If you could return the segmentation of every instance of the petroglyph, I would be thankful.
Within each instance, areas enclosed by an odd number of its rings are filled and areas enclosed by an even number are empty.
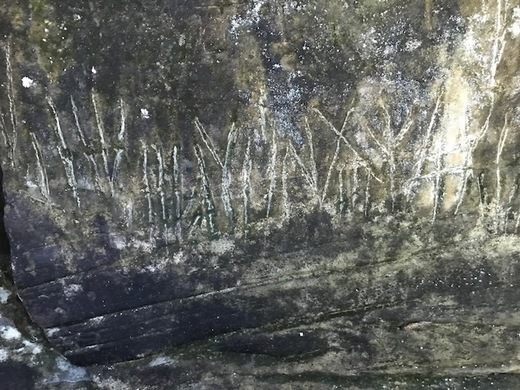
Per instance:
[[[186,2],[78,2],[51,0],[23,2],[9,0],[0,13],[0,155],[6,224],[12,237],[13,269],[20,296],[56,348],[83,364],[114,359],[134,359],[154,349],[200,341],[200,346],[236,348],[235,336],[256,342],[264,361],[274,361],[271,350],[287,358],[279,376],[301,357],[323,365],[349,365],[350,369],[390,367],[397,371],[431,359],[431,369],[448,360],[417,349],[414,361],[408,346],[436,335],[444,340],[448,322],[462,331],[451,339],[458,342],[471,332],[479,347],[489,334],[510,342],[514,329],[502,336],[500,328],[473,328],[496,313],[498,304],[514,306],[517,288],[515,270],[520,222],[519,125],[520,78],[518,74],[520,39],[518,0],[330,1],[285,2],[258,0]],[[468,363],[464,345],[455,366]],[[468,307],[482,317],[468,318]],[[362,330],[353,322],[363,314]],[[489,313],[475,309],[482,301]],[[275,338],[257,339],[264,333]]]

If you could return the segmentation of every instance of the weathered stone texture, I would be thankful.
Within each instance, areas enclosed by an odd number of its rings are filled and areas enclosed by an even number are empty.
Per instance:
[[[270,360],[265,375],[272,379],[352,374],[360,372],[418,374],[433,371],[483,373],[516,369],[518,362],[517,319],[520,211],[518,158],[520,113],[520,4],[518,0],[330,1],[128,1],[8,0],[0,11],[0,157],[13,276],[19,296],[32,319],[44,330],[48,341],[73,362],[84,365],[134,359],[161,350],[203,343],[216,354],[252,354]]]

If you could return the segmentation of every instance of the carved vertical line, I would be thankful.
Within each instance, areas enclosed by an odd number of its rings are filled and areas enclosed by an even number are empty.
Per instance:
[[[266,133],[267,123],[267,109],[264,104],[260,103],[260,109],[261,131],[262,139],[265,140],[267,139]]]
[[[231,156],[233,151],[234,145],[236,139],[235,124],[233,123],[230,130],[228,134],[228,139],[225,156],[224,163],[222,169],[222,181],[221,185],[222,195],[222,200],[224,208],[225,214],[231,222],[233,218],[233,210],[231,202],[231,190],[230,190],[232,178],[230,169],[229,165],[230,165]]]
[[[11,60],[12,56],[11,49],[11,44],[8,40],[4,47],[6,62],[7,87],[7,91],[9,106],[9,115],[12,129],[11,150],[11,164],[14,168],[15,162],[15,156],[17,145],[17,125],[16,106],[16,102],[14,90],[13,74],[12,69],[12,64]]]
[[[276,168],[278,148],[277,136],[275,127],[273,125],[272,130],[272,137],[271,154],[267,171],[270,183],[269,185],[267,201],[267,208],[266,217],[269,218],[272,206],[272,201],[276,186]]]
[[[512,203],[516,193],[517,193],[518,189],[518,184],[515,184],[511,189],[507,202],[507,207],[504,211],[502,216],[503,218],[503,234],[507,234],[509,223],[509,217],[512,207]],[[514,217],[515,213],[513,213]]]
[[[115,157],[113,163],[112,172],[110,177],[111,189],[114,195],[115,194],[116,186],[119,176],[120,165],[123,157],[124,149],[121,144],[121,146],[117,148]],[[126,117],[125,104],[122,98],[120,100],[120,130],[117,138],[120,143],[124,142],[124,138],[126,133]]]
[[[94,156],[91,155],[86,153],[83,153],[84,157],[89,161],[93,170],[94,174],[95,185],[97,189],[101,192],[103,192],[102,181],[98,166]]]
[[[453,215],[457,215],[461,206],[463,202],[467,187],[467,183],[469,178],[472,174],[470,163],[472,161],[473,153],[476,148],[470,148],[466,153],[463,165],[462,176],[462,182],[457,192],[457,202],[455,210]]]
[[[156,145],[152,145],[152,147],[155,151],[158,164],[158,189],[161,207],[161,212],[163,224],[164,235],[165,243],[168,244],[168,240],[169,232],[167,221],[168,221],[164,188],[165,181],[164,180],[164,165],[163,156],[160,148]]]
[[[388,158],[389,162],[389,168],[390,184],[389,182],[390,190],[391,206],[390,208],[392,213],[393,213],[395,209],[396,199],[396,191],[395,187],[396,187],[395,183],[396,179],[395,177],[396,171],[395,157],[394,152],[391,148],[390,153]]]
[[[337,129],[323,114],[319,109],[314,109],[314,110],[322,121],[340,138],[358,161],[358,163],[370,170],[373,178],[379,182],[383,182],[376,175],[375,177],[374,171],[372,167],[371,161],[361,155],[358,151],[354,144],[349,141],[342,132]],[[347,120],[345,120],[343,126],[345,126]]]
[[[182,206],[183,186],[182,175],[179,163],[178,148],[175,144],[173,151],[173,177],[175,200],[175,207],[176,229],[176,235],[178,240],[182,242],[182,229],[181,214]]]
[[[339,213],[340,215],[344,214],[345,210],[344,188],[344,182],[343,173],[345,169],[344,165],[338,172],[338,207]]]
[[[328,169],[325,182],[322,193],[322,203],[325,201],[327,194],[329,186],[332,173],[335,166],[337,162],[341,148],[341,139],[338,135],[336,142],[336,145],[334,153]],[[340,133],[342,136],[344,132],[344,129],[342,129]]]
[[[370,187],[371,179],[372,175],[370,170],[365,168],[366,172],[366,183],[365,190],[364,211],[364,215],[367,219],[369,217],[370,205]]]
[[[78,109],[72,96],[70,96],[71,105],[76,127],[80,140],[85,147],[87,147],[87,143],[79,121]]]
[[[124,151],[122,149],[118,149],[115,156],[113,164],[112,173],[110,179],[112,189],[113,187],[113,192],[115,193],[116,184],[119,178],[119,175],[120,167]]]
[[[31,139],[31,143],[33,147],[35,153],[36,161],[40,178],[39,179],[39,187],[40,191],[44,198],[48,201],[50,200],[50,191],[48,182],[48,178],[45,165],[43,161],[43,156],[40,145],[35,134],[32,132],[30,133]]]
[[[309,125],[307,117],[305,119],[305,126],[304,126],[309,147],[310,172],[313,184],[312,189],[320,207],[321,207],[321,198],[318,192],[318,173],[317,166],[315,158],[314,144],[312,132]]]
[[[290,205],[288,189],[288,179],[287,164],[289,152],[289,148],[287,145],[286,148],[282,163],[282,172],[281,176],[282,186],[282,206],[283,212],[282,217],[284,222],[290,218]]]
[[[117,137],[118,141],[122,142],[123,141],[126,134],[126,105],[123,99],[121,97],[120,99],[120,130]]]
[[[249,220],[248,221],[249,213],[249,201],[250,197],[251,187],[250,177],[252,169],[251,148],[251,139],[248,139],[247,145],[246,147],[242,169],[242,188],[243,210],[243,219],[244,227],[247,227]]]
[[[195,126],[199,133],[204,144],[210,153],[217,164],[221,169],[223,168],[223,164],[219,156],[218,155],[217,150],[211,138],[198,118],[196,118],[195,121]]]
[[[212,235],[216,233],[215,221],[214,220],[215,209],[212,198],[212,193],[209,179],[207,175],[207,170],[203,152],[199,145],[197,143],[195,146],[195,154],[197,158],[201,183],[201,190],[203,199],[204,211],[204,217],[207,221],[209,230]]]
[[[100,176],[98,167],[95,159],[90,152],[91,146],[87,140],[82,129],[79,118],[79,111],[75,102],[72,96],[70,96],[71,106],[75,124],[75,127],[81,142],[83,145],[89,152],[84,152],[83,154],[85,158],[89,163],[94,173],[94,179],[96,188],[100,191],[102,191],[101,176]]]
[[[126,222],[128,229],[130,229],[131,230],[133,226],[133,212],[134,206],[133,199],[129,199],[127,202],[126,206],[125,204],[126,218]]]
[[[101,146],[101,150],[103,162],[104,171],[110,187],[111,194],[114,195],[114,189],[112,181],[110,179],[109,169],[108,162],[108,148],[105,140],[104,131],[104,127],[103,122],[98,109],[96,99],[94,92],[91,92],[91,99],[93,106],[96,123],[96,125]]]
[[[496,169],[496,193],[495,197],[497,206],[500,203],[502,186],[501,179],[500,163],[502,154],[508,135],[508,130],[509,132],[507,113],[504,119],[504,124],[501,130],[498,143],[497,145],[497,149],[495,161]]]
[[[154,220],[153,215],[153,208],[151,196],[150,184],[148,174],[148,148],[145,142],[142,141],[143,167],[142,165],[143,173],[142,171],[143,177],[144,190],[147,203],[148,213],[149,235],[149,240],[153,242],[153,224]]]
[[[63,163],[67,179],[69,186],[72,190],[74,198],[78,207],[78,208],[82,207],[78,193],[77,183],[75,175],[73,158],[71,153],[67,146],[61,126],[60,119],[54,104],[51,97],[47,96],[47,101],[55,120],[55,129],[57,133],[60,143],[57,148],[58,152]]]
[[[152,148],[155,150],[158,163],[158,188],[160,197],[162,216],[162,218],[165,222],[167,219],[166,208],[164,188],[164,164],[161,149],[155,145],[152,145]]]
[[[359,173],[360,165],[358,160],[356,159],[354,162],[352,169],[351,182],[351,194],[352,210],[356,210],[356,206],[358,201],[359,181]]]
[[[496,168],[495,173],[496,177],[495,200],[495,217],[496,233],[499,229],[499,221],[501,214],[508,215],[504,211],[501,203],[502,193],[502,181],[500,165],[501,163],[501,158],[503,151],[508,135],[509,128],[508,123],[507,113],[504,118],[504,124],[500,132],[499,140],[497,145],[497,149],[495,162]],[[505,223],[503,227],[507,227],[507,223]]]
[[[0,134],[1,134],[4,141],[4,146],[5,144],[9,161],[12,165],[13,156],[12,155],[12,147],[10,139],[10,137],[7,130],[7,126],[5,122],[4,115],[3,111],[0,108],[0,130],[1,130]]]
[[[315,183],[312,175],[307,169],[301,158],[298,154],[298,153],[291,142],[289,146],[295,161],[300,168],[307,183],[307,184],[312,192],[314,200],[315,198],[316,200],[316,193],[317,195],[316,187],[316,183]]]
[[[410,180],[408,185],[406,189],[406,193],[407,201],[410,201],[414,190],[417,185],[417,180],[422,174],[427,156],[428,151],[432,134],[439,114],[442,98],[444,94],[444,89],[439,94],[436,100],[425,135],[422,140],[422,143],[419,149],[418,157],[415,166],[414,174]]]
[[[503,0],[497,0],[497,3],[495,19],[495,28],[493,36],[493,43],[491,56],[490,71],[490,87],[493,88],[496,83],[496,74],[499,63],[500,64],[502,57],[506,44],[505,37],[507,33],[507,29],[505,25],[507,12],[507,1],[505,5]]]
[[[47,96],[47,102],[49,106],[54,117],[56,126],[55,128],[62,147],[63,149],[67,149],[67,145],[65,140],[61,126],[61,125],[58,114],[51,97]]]

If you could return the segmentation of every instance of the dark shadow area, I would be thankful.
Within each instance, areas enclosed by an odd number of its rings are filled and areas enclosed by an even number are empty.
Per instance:
[[[18,296],[16,288],[14,285],[13,275],[11,266],[10,245],[7,233],[5,228],[4,217],[5,199],[3,189],[3,173],[0,165],[0,286],[8,290],[12,293],[7,305],[2,307],[3,313],[5,315],[14,322],[18,330],[28,337],[32,337],[37,336],[40,343],[45,343],[44,333],[40,330],[38,326],[33,323],[24,306]],[[2,381],[0,380],[0,390],[3,390]],[[2,377],[0,371],[0,378]],[[6,389],[12,387],[5,387]],[[31,334],[29,331],[31,328]]]

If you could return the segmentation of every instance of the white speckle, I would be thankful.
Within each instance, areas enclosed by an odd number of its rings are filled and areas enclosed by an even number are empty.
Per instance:
[[[101,323],[104,319],[104,317],[102,316],[97,316],[99,317],[94,317],[88,320],[89,324],[93,325],[97,325]]]
[[[78,21],[82,19],[80,15],[76,14],[74,14],[73,17],[74,21]]]
[[[0,362],[3,362],[7,360],[8,358],[8,352],[6,350],[2,349],[0,349]]]
[[[0,303],[4,304],[6,303],[8,299],[11,294],[11,293],[3,288],[0,287]]]
[[[77,284],[69,284],[71,285],[64,286],[64,292],[66,296],[76,295],[78,293],[82,291],[83,291],[83,287],[81,285]]]
[[[406,42],[405,49],[408,52],[414,51],[422,45],[422,42],[416,39],[414,39]]]
[[[516,37],[520,35],[520,7],[515,7],[513,10],[513,21],[511,26],[509,30],[513,36],[514,37]]]
[[[387,56],[390,55],[395,54],[397,51],[396,47],[392,45],[386,45],[384,50],[383,53],[383,54]]]
[[[122,236],[117,235],[113,235],[110,237],[111,243],[116,249],[121,250],[125,248],[126,246],[126,241],[124,237]]]
[[[96,73],[97,75],[97,71],[94,66],[92,66],[91,71],[91,73],[95,75]]]
[[[237,18],[233,18],[231,21],[230,26],[231,24],[230,29],[232,33],[236,33],[240,26],[240,22]]]
[[[48,336],[46,337],[51,337],[60,330],[58,329],[60,328],[48,328],[50,329],[45,329],[45,334]]]
[[[141,114],[141,118],[144,119],[149,119],[150,117],[148,109],[144,108],[141,108],[140,112]]]
[[[173,256],[173,260],[175,264],[179,264],[184,262],[185,260],[185,255],[183,251],[180,251],[174,254],[176,255]]]
[[[469,30],[466,34],[462,43],[462,46],[465,51],[470,55],[475,55],[476,53],[477,41],[475,37],[475,33],[471,30]]]
[[[38,184],[37,184],[29,178],[26,177],[26,185],[28,189],[38,189],[40,188]]]
[[[234,241],[227,239],[218,239],[220,240],[215,240],[210,242],[210,251],[218,255],[222,255],[233,250],[235,248],[235,244]]]
[[[30,352],[34,355],[40,354],[42,352],[42,348],[38,345],[29,341],[25,340],[24,339],[23,343],[25,347],[30,349],[31,350]]]
[[[186,38],[184,34],[181,34],[179,38],[179,46],[182,46],[180,47],[184,46],[185,42],[186,42]]]
[[[21,334],[16,328],[9,326],[4,326],[0,327],[0,336],[6,340],[13,340],[21,338]]]
[[[88,377],[87,371],[84,368],[75,366],[70,363],[64,358],[58,358],[56,361],[56,366],[58,371],[55,376],[51,383],[60,382],[72,382],[70,383],[85,381]]]
[[[266,2],[266,0],[254,0],[252,4],[252,8],[248,10],[246,15],[243,17],[236,17],[231,20],[230,30],[233,35],[237,35],[239,28],[249,28],[259,22],[260,18],[260,13],[261,9]]]
[[[22,85],[24,88],[28,88],[32,87],[35,83],[32,79],[26,76],[22,78]]]
[[[149,363],[149,366],[152,367],[160,366],[165,365],[169,365],[175,362],[171,359],[171,358],[163,356],[158,356],[160,357],[157,357]]]
[[[154,246],[153,244],[147,241],[143,241],[138,239],[135,239],[131,241],[131,244],[133,247],[148,253],[151,253],[155,247]]]
[[[299,336],[302,337],[304,336],[304,333],[303,332],[299,332]]]
[[[130,390],[130,387],[125,383],[117,379],[111,378],[113,377],[105,378],[101,378],[101,376],[97,375],[93,378],[96,384],[101,388],[109,390]]]

